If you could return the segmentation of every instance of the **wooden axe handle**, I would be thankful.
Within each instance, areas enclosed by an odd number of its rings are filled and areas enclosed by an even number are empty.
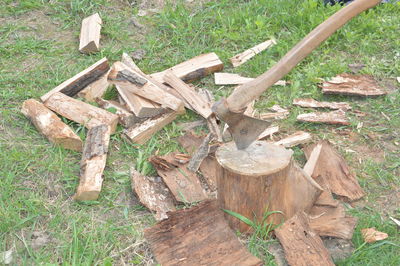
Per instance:
[[[253,100],[260,96],[263,92],[288,73],[302,60],[318,46],[338,29],[340,28],[352,18],[366,10],[377,5],[382,0],[356,0],[340,10],[330,17],[307,35],[305,38],[294,47],[275,65],[270,69],[252,81],[246,83],[237,88],[227,99],[227,104],[229,109],[234,112],[240,112]]]

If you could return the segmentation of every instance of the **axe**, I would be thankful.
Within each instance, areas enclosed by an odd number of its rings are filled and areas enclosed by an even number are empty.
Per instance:
[[[238,149],[246,149],[251,143],[255,141],[258,137],[271,123],[271,122],[261,120],[250,117],[243,114],[248,103],[257,98],[267,89],[289,72],[302,60],[325,40],[352,18],[364,11],[377,5],[382,0],[356,0],[340,10],[326,20],[312,31],[294,47],[275,65],[270,69],[255,79],[236,88],[230,96],[226,99],[223,98],[212,106],[213,111],[218,117],[229,125],[229,130]]]

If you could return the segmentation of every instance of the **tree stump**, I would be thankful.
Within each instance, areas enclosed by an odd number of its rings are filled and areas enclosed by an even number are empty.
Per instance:
[[[216,158],[220,167],[217,176],[218,198],[219,204],[221,208],[241,214],[251,220],[261,222],[266,212],[275,211],[282,212],[270,215],[265,221],[276,225],[291,217],[301,210],[308,212],[323,189],[292,160],[293,151],[279,146],[267,143],[263,141],[256,141],[245,150],[238,150],[233,142],[222,145],[216,152]],[[242,232],[248,232],[251,228],[237,218],[228,214],[224,214],[229,224],[234,230],[238,230]]]

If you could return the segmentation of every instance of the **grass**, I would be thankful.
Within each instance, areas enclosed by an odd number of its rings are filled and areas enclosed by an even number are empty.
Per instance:
[[[121,138],[121,129],[112,137],[102,193],[98,201],[82,204],[70,200],[78,183],[80,154],[50,145],[19,111],[22,102],[29,98],[38,98],[52,88],[105,56],[112,61],[118,60],[123,52],[131,52],[140,47],[148,53],[138,64],[143,71],[150,73],[159,71],[202,53],[215,51],[225,63],[225,71],[255,77],[269,68],[312,29],[341,7],[326,7],[313,0],[303,1],[254,0],[250,1],[226,0],[198,3],[189,8],[182,3],[170,4],[158,15],[139,19],[146,28],[138,30],[130,21],[138,10],[138,6],[127,4],[133,1],[81,0],[57,1],[1,0],[0,9],[0,252],[14,248],[14,265],[49,264],[90,265],[148,264],[154,262],[143,238],[143,229],[155,223],[151,214],[143,208],[132,194],[130,187],[129,170],[133,165],[144,174],[156,174],[146,159],[156,153],[163,154],[180,149],[175,138],[183,134],[175,122],[157,134],[145,145],[131,145]],[[356,173],[367,195],[362,203],[354,206],[350,211],[359,221],[353,240],[356,250],[352,256],[338,265],[399,265],[399,236],[393,223],[389,221],[387,215],[400,216],[398,197],[392,203],[381,200],[399,191],[400,179],[400,95],[395,77],[400,75],[399,4],[386,4],[377,7],[358,16],[337,32],[284,78],[293,82],[290,86],[270,88],[255,105],[261,111],[274,104],[290,108],[290,118],[279,123],[283,133],[291,133],[296,129],[309,131],[318,138],[329,139],[335,143]],[[362,63],[367,66],[360,73],[373,75],[390,93],[384,97],[364,99],[339,96],[323,96],[317,86],[317,78],[326,78],[348,71],[348,63]],[[308,111],[290,105],[295,97],[313,97],[318,100],[349,101],[354,109],[367,113],[363,118],[350,113],[352,124],[339,129],[354,132],[352,137],[338,135],[336,127],[295,122],[297,114]],[[77,49],[81,18],[98,11],[103,19],[101,52],[89,56],[80,54]],[[228,58],[268,38],[275,38],[279,43],[235,70],[229,65]],[[389,234],[389,239],[375,244],[363,244],[359,229],[373,226]],[[273,264],[272,257],[265,251],[270,241],[253,238],[249,244],[255,254],[265,259],[267,264]],[[219,97],[228,95],[233,88],[220,89],[213,84],[212,77],[208,77],[195,84],[211,90]],[[32,249],[32,232],[41,232],[50,235],[50,241],[40,248]],[[179,117],[178,121],[190,121],[198,118],[192,112]],[[69,123],[82,137],[86,131],[74,123]],[[305,161],[300,148],[295,148],[295,158]],[[357,130],[360,121],[364,125]],[[384,118],[382,112],[391,119]]]

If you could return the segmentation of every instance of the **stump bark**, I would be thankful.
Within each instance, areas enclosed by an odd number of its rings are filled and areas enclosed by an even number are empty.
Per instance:
[[[244,150],[238,150],[233,142],[225,144],[218,149],[216,153],[216,158],[220,166],[217,175],[218,199],[220,208],[236,212],[254,221],[262,222],[264,214],[268,211],[281,211],[267,217],[266,222],[277,225],[290,218],[299,211],[309,211],[320,194],[322,189],[314,180],[299,167],[295,163],[292,158],[293,151],[288,149],[261,141],[256,141]],[[243,232],[249,232],[251,228],[246,224],[231,215],[225,214],[226,218],[233,229]]]

